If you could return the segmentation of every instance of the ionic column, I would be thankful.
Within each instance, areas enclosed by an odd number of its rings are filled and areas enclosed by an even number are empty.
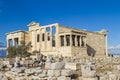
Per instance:
[[[66,46],[66,35],[64,35],[64,46]]]
[[[75,35],[75,46],[78,46],[77,41],[77,35]]]
[[[15,46],[15,41],[13,37],[12,42],[12,46]]]
[[[86,47],[86,37],[84,37],[84,47]]]
[[[52,27],[50,27],[50,43],[51,45],[49,46],[52,46]]]
[[[105,51],[106,49],[106,56],[108,56],[108,36],[106,34],[105,38],[105,42],[106,48]]]
[[[40,28],[40,50],[42,47],[42,33]]]
[[[70,46],[72,46],[72,35],[70,33]]]
[[[44,39],[45,48],[43,49],[47,50],[47,40],[48,42],[47,38],[48,40],[48,35],[46,31],[46,29],[45,27]]]

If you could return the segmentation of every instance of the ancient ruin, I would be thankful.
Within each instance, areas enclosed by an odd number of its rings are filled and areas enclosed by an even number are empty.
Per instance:
[[[26,43],[31,42],[32,44],[32,50],[31,48],[30,52],[36,51],[40,51],[42,54],[47,55],[54,55],[71,56],[83,57],[92,56],[99,56],[101,57],[106,55],[107,57],[108,55],[107,32],[108,31],[104,30],[96,32],[91,32],[89,31],[76,29],[64,26],[61,26],[61,25],[57,23],[43,26],[39,25],[39,23],[38,23],[33,22],[28,25],[28,31],[18,30],[20,31],[11,32],[7,33],[7,47],[11,46],[15,46],[15,47],[19,45],[20,43],[20,41],[25,41]]]

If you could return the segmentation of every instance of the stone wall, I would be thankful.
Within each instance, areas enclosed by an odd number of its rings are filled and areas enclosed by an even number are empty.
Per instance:
[[[92,55],[93,54],[95,56],[104,56],[105,54],[105,42],[104,35],[99,34],[97,33],[87,32],[87,51],[88,55]]]

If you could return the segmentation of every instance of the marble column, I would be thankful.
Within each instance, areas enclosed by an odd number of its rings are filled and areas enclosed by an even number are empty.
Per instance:
[[[66,46],[66,35],[64,35],[64,46]]]
[[[79,45],[78,44],[77,39],[77,35],[75,35],[75,46]]]
[[[84,37],[84,47],[86,47],[86,37]]]
[[[52,47],[52,36],[53,38],[52,33],[52,27],[50,27],[50,45],[51,43],[50,47]]]
[[[12,42],[12,46],[15,46],[15,39],[13,37]]]
[[[106,52],[106,56],[108,56],[108,37],[109,36],[105,35],[105,40],[106,50],[105,48]]]
[[[72,35],[70,33],[70,46],[72,46]]]

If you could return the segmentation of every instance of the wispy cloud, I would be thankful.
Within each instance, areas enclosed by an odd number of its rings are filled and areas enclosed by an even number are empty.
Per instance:
[[[0,43],[0,48],[3,47],[5,47],[5,43],[1,42]]]
[[[109,49],[120,49],[120,44],[116,46],[110,46]]]
[[[2,42],[0,42],[0,50],[6,50],[5,44]]]
[[[5,47],[1,47],[0,50],[6,50],[6,48]]]

